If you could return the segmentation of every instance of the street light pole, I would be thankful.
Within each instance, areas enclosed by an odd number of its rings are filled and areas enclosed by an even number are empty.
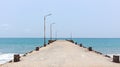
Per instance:
[[[52,40],[52,25],[56,23],[51,23],[50,26],[50,40]]]
[[[72,32],[71,34],[71,41],[72,39]]]
[[[57,41],[57,32],[56,30],[55,37]]]
[[[45,15],[44,18],[44,48],[46,45],[46,17],[51,15],[53,14],[47,14],[49,15]]]

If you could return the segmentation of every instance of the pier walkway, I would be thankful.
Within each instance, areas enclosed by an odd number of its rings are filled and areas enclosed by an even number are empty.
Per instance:
[[[73,43],[63,40],[58,40],[54,42],[49,45],[48,45],[45,47],[40,48],[40,50],[38,51],[33,51],[33,52],[26,55],[27,56],[21,57],[21,58],[19,62],[15,62],[7,63],[1,66],[0,67],[120,67],[120,63],[115,63],[111,61],[113,59],[105,57],[102,55],[96,53],[92,51],[88,51],[88,49],[86,48],[81,47],[77,45],[76,45]]]

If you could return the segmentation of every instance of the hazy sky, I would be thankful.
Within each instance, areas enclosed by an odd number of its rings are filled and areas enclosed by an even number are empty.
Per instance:
[[[0,0],[0,37],[43,37],[43,29],[44,15],[46,15],[50,13],[52,13],[52,15],[48,17],[47,18],[46,24],[47,28],[47,37],[49,37],[50,36],[49,31],[50,24],[54,22],[55,23],[57,24],[53,25],[53,33],[55,34],[56,30],[57,32],[57,36],[60,37],[70,37],[71,32],[73,36],[74,37],[78,37],[83,38],[90,37],[94,38],[99,37],[103,38],[101,37],[107,38],[105,37],[116,38],[114,37],[120,38],[120,0]]]

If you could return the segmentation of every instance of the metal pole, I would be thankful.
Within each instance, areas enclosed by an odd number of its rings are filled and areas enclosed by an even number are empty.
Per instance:
[[[56,30],[55,37],[57,41],[57,32]]]
[[[50,24],[50,40],[52,40],[52,24]]]
[[[44,16],[44,46],[46,46],[46,16]]]
[[[71,34],[71,41],[72,39],[72,32]]]
[[[45,16],[44,17],[44,48],[46,45],[46,17],[51,15],[53,14],[49,14]]]
[[[50,40],[52,40],[52,25],[56,23],[51,23],[50,26]]]

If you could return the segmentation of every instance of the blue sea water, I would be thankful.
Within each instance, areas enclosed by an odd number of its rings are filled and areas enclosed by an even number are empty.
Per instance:
[[[12,59],[13,59],[13,55],[17,53],[19,54],[23,54],[30,51],[35,49],[35,47],[39,46],[43,46],[43,38],[0,38],[0,64],[2,64]],[[120,38],[73,38],[74,41],[80,44],[81,42],[84,46],[89,47],[93,47],[93,49],[101,52],[104,54],[120,54]],[[70,39],[68,38],[57,38],[60,39],[64,40],[66,39]],[[49,38],[46,39],[49,40]]]
[[[37,46],[42,46],[43,44],[43,39],[41,38],[0,38],[0,52],[3,53],[17,53],[22,54],[32,50]]]
[[[30,51],[35,49],[35,47],[39,46],[43,46],[43,38],[0,38],[0,64],[3,64],[7,62],[8,61],[12,60],[13,59],[13,55],[16,54],[23,54]]]
[[[120,54],[120,38],[77,38],[73,39],[73,40],[79,43],[82,43],[84,46],[89,47],[93,47],[93,49],[101,52],[104,54]]]

